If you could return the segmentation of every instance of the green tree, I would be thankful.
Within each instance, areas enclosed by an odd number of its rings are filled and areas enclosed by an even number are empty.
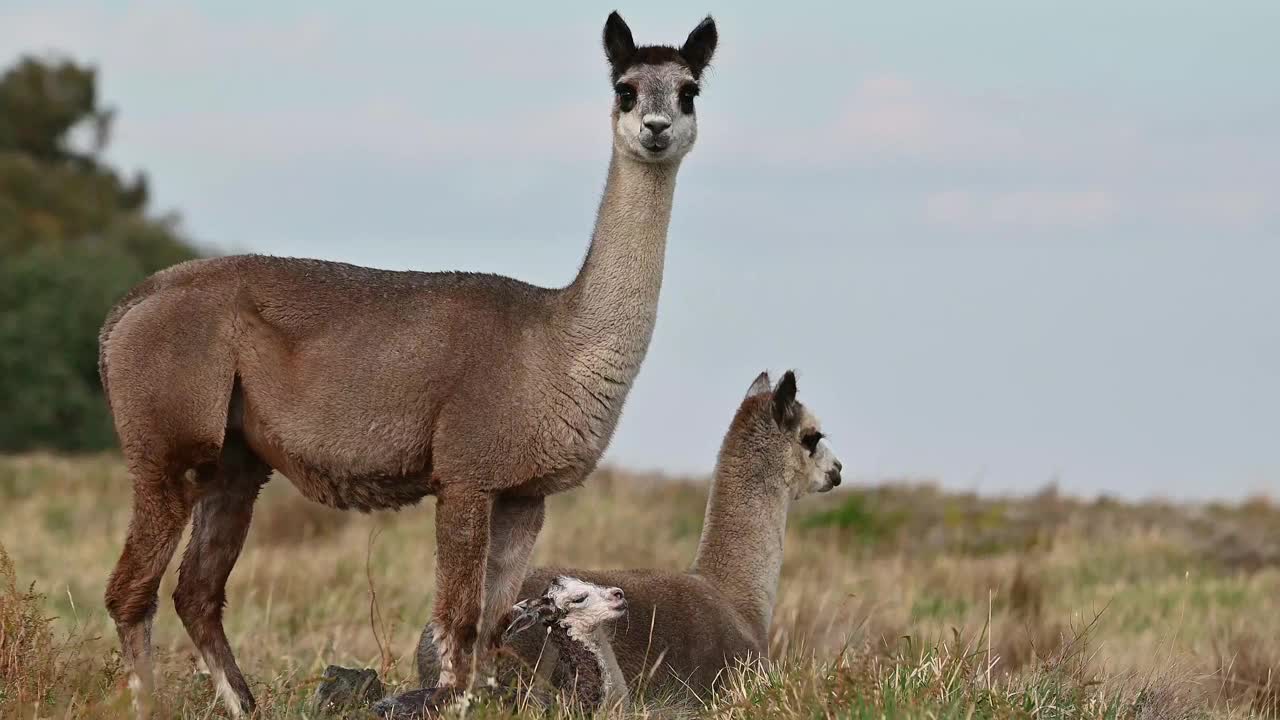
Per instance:
[[[97,332],[108,310],[128,289],[152,272],[196,255],[177,230],[175,218],[147,216],[148,184],[143,175],[127,180],[100,160],[109,136],[114,112],[98,104],[95,70],[71,62],[24,58],[0,78],[0,453],[32,449],[91,450],[111,446],[114,437],[97,373]]]

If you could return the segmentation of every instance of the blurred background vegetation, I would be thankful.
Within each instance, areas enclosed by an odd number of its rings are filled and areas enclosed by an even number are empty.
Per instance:
[[[136,283],[154,271],[196,256],[196,249],[179,233],[177,216],[148,213],[148,180],[141,172],[130,179],[104,162],[103,153],[109,141],[115,111],[99,104],[96,70],[68,60],[26,57],[0,77],[0,453],[39,449],[71,451],[96,450],[111,446],[115,440],[97,373],[97,332],[110,306]]]

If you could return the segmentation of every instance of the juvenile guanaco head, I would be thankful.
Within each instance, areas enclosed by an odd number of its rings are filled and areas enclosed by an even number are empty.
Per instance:
[[[580,637],[586,637],[605,622],[619,618],[626,612],[627,604],[623,591],[616,587],[604,587],[574,577],[560,576],[552,581],[542,596],[521,601],[512,608],[511,620],[504,634],[507,639],[538,623],[549,627],[558,624]]]
[[[841,483],[842,465],[826,440],[817,416],[797,399],[797,386],[794,372],[789,370],[774,387],[767,372],[762,372],[751,385],[725,440],[721,463],[733,463],[744,477],[769,478],[763,482],[783,483],[795,499],[811,493],[828,491]]]

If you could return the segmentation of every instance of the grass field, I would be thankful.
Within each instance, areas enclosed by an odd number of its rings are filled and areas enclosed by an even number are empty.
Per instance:
[[[1109,718],[1277,717],[1280,706],[1280,509],[1266,500],[1198,507],[1071,500],[1049,490],[1021,499],[977,498],[905,482],[808,497],[793,510],[773,635],[773,666],[736,672],[725,691],[702,705],[653,700],[634,709],[635,715],[740,717]],[[230,582],[226,628],[266,718],[314,717],[306,704],[326,664],[377,667],[392,684],[412,682],[412,651],[431,602],[434,542],[430,507],[370,516],[333,512],[305,501],[280,477],[266,487],[246,549]],[[128,701],[114,634],[101,603],[104,583],[120,549],[129,516],[129,481],[118,459],[29,456],[0,461],[0,718],[107,718],[127,716]],[[553,499],[536,560],[587,567],[685,567],[692,557],[702,522],[706,483],[600,471],[581,489]],[[163,587],[155,632],[161,717],[222,718],[206,678],[195,675],[192,649],[171,606],[175,564]],[[534,716],[538,711],[472,706],[470,717]]]

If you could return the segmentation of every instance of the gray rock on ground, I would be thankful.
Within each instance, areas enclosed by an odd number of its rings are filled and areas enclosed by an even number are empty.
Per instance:
[[[372,669],[352,669],[334,665],[330,665],[325,669],[322,681],[316,691],[314,702],[316,709],[322,713],[336,713],[368,707],[382,699],[385,691],[376,671]]]

